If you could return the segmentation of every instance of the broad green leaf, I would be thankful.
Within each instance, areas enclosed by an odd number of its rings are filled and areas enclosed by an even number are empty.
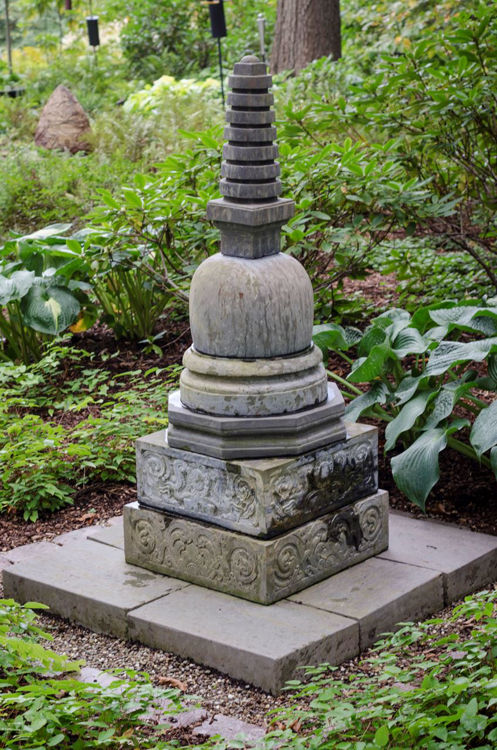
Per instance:
[[[387,328],[391,325],[387,319],[382,322],[386,325],[372,325],[367,328],[359,344],[358,352],[361,357],[369,354],[373,347],[384,342],[387,337],[385,330]]]
[[[347,378],[352,382],[368,382],[385,375],[385,362],[391,357],[396,358],[395,354],[392,350],[389,340],[386,341],[373,347],[369,354],[366,358],[356,361]]]
[[[407,327],[400,331],[393,341],[392,347],[395,351],[398,358],[401,359],[410,354],[416,354],[423,353],[428,349],[429,343],[415,328]]]
[[[408,401],[415,393],[422,381],[424,376],[421,375],[416,377],[407,374],[400,382],[395,392],[395,401],[396,405],[400,405]]]
[[[412,445],[404,452],[392,458],[391,463],[393,478],[398,488],[414,503],[424,510],[427,497],[439,478],[439,453],[447,446],[447,436],[453,432],[468,424],[467,420],[456,420],[449,428],[433,428],[422,433]]]
[[[355,422],[357,419],[365,410],[378,403],[384,404],[390,392],[384,382],[376,381],[367,392],[356,398],[346,406],[345,417],[350,421]]]
[[[497,352],[497,337],[494,337],[485,339],[467,342],[449,341],[443,341],[433,350],[431,354],[425,370],[425,375],[429,376],[442,374],[456,364],[471,361],[481,362],[491,353]]]
[[[441,326],[444,326],[449,332],[455,328],[459,328],[464,330],[477,331],[489,336],[495,335],[497,331],[497,310],[494,308],[481,308],[481,306],[470,305],[464,306],[459,305],[455,307],[437,309],[430,312],[431,319]]]
[[[473,384],[459,381],[454,381],[443,386],[436,398],[433,409],[424,425],[424,429],[426,429],[438,426],[440,422],[450,416],[456,404],[463,395],[471,388]]]
[[[34,286],[22,300],[21,305],[26,325],[42,333],[56,335],[65,330],[74,323],[80,313],[80,305],[77,299],[69,292],[58,287],[52,287]]]
[[[396,417],[387,425],[385,433],[386,440],[385,445],[385,450],[388,451],[394,447],[400,434],[411,428],[419,417],[423,414],[429,401],[433,399],[435,393],[431,391],[423,391],[406,403]]]
[[[477,454],[479,456],[497,445],[497,399],[487,407],[481,410],[474,422],[470,437],[470,442]]]
[[[374,744],[378,747],[382,747],[382,748],[387,746],[389,742],[390,735],[388,727],[385,725],[381,725],[376,731],[374,737]]]
[[[0,275],[0,305],[5,305],[10,302],[22,299],[26,295],[33,284],[35,274],[31,271],[23,270],[13,272],[11,276],[7,277]]]
[[[27,235],[25,235],[20,239],[24,240],[29,239],[45,239],[62,234],[70,229],[71,224],[60,223],[56,224],[50,225]]]
[[[432,319],[431,315],[432,311],[442,308],[445,309],[456,306],[456,302],[440,302],[427,306],[421,307],[413,313],[411,325],[417,328],[421,333],[425,333],[427,329],[431,327]]]
[[[314,326],[313,331],[313,341],[323,352],[324,356],[331,350],[347,351],[362,335],[358,329],[348,328],[344,328],[337,324],[330,323],[322,325]]]

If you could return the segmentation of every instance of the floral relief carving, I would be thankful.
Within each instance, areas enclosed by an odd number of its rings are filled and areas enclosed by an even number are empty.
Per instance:
[[[318,451],[313,461],[303,460],[299,466],[292,466],[288,473],[275,477],[270,486],[271,502],[274,518],[280,521],[298,511],[312,511],[316,509],[329,507],[336,501],[343,505],[363,495],[376,491],[376,451],[373,443],[367,440],[336,449]]]
[[[341,569],[348,566],[344,561],[353,564],[355,558],[374,548],[384,527],[384,513],[379,505],[371,503],[341,512],[336,513],[299,530],[289,540],[287,535],[280,545],[276,545],[274,573],[274,585],[276,590],[293,589],[302,581],[317,578],[321,572],[334,568]]]
[[[255,490],[246,479],[236,474],[209,466],[199,466],[194,463],[155,452],[151,450],[142,450],[141,455],[142,501],[155,507],[177,509],[186,513],[190,512],[194,514],[202,513],[234,520],[240,518],[253,519],[257,510]]]
[[[250,587],[260,574],[260,564],[256,554],[249,546],[237,541],[227,545],[207,528],[193,525],[180,519],[169,520],[158,523],[152,523],[141,517],[136,517],[131,520],[133,543],[139,553],[159,566],[163,566],[172,572],[182,573],[186,578],[194,578],[214,584],[234,585],[244,589]]]

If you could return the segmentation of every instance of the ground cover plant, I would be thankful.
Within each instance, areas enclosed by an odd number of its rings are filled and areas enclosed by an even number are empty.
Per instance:
[[[15,749],[52,748],[101,748],[171,747],[170,743],[160,742],[161,728],[155,727],[152,737],[144,717],[161,700],[159,715],[163,716],[165,725],[168,716],[178,708],[178,692],[173,689],[157,689],[152,686],[146,676],[130,671],[122,675],[117,675],[108,687],[80,681],[76,676],[83,662],[73,662],[48,649],[45,644],[51,636],[39,627],[36,621],[36,610],[46,609],[42,604],[31,603],[21,606],[13,601],[3,599],[0,604],[0,741],[3,747]],[[171,702],[169,710],[164,707],[167,701]]]
[[[495,590],[469,597],[454,609],[447,620],[435,619],[415,625],[407,624],[394,634],[377,643],[363,671],[361,667],[345,681],[336,676],[335,669],[326,665],[308,670],[310,681],[306,684],[289,683],[297,699],[292,707],[276,714],[275,720],[280,729],[267,739],[266,746],[292,748],[332,748],[347,750],[373,750],[377,748],[422,748],[426,750],[465,750],[470,747],[491,750],[497,739],[497,692],[496,669],[497,644],[496,595]],[[459,622],[462,626],[459,631],[450,629]]]
[[[89,353],[64,346],[55,346],[37,363],[31,366],[6,364],[0,370],[0,379],[3,397],[0,408],[1,439],[0,444],[0,512],[21,513],[25,519],[36,520],[40,513],[56,510],[71,503],[76,489],[93,481],[135,483],[134,443],[137,435],[162,428],[167,424],[167,391],[177,379],[177,367],[172,367],[166,371],[155,368],[144,373],[138,370],[114,375],[103,367],[96,368]]]
[[[489,750],[495,746],[497,685],[495,680],[497,647],[496,590],[471,595],[441,616],[418,624],[402,623],[397,633],[385,635],[365,656],[354,661],[344,673],[326,664],[307,669],[305,680],[288,682],[285,704],[267,716],[268,734],[257,743],[259,748],[341,748],[348,750],[366,750],[420,747],[429,750],[479,748]],[[178,746],[189,747],[190,737],[168,739],[165,714],[158,726],[147,725],[143,717],[158,698],[170,700],[169,714],[179,709],[177,690],[154,687],[146,676],[133,672],[118,674],[108,688],[79,682],[76,672],[82,662],[72,663],[47,648],[49,636],[37,622],[36,611],[45,607],[31,603],[22,607],[11,600],[0,600],[0,736],[6,747],[25,749],[40,747],[155,747],[159,750]],[[199,746],[216,748],[241,747],[243,742],[216,738]]]

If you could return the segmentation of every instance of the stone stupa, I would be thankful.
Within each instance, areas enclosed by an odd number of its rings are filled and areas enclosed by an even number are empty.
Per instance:
[[[280,230],[294,213],[294,201],[281,198],[271,82],[264,63],[249,55],[236,65],[231,76],[220,187],[222,198],[209,202],[207,215],[221,231],[220,252],[201,263],[193,277],[190,294],[190,320],[193,344],[184,356],[180,388],[169,397],[169,429],[137,440],[138,503],[125,508],[125,549],[127,562],[262,603],[269,604],[387,548],[388,544],[386,493],[377,493],[377,449],[375,428],[343,423],[344,401],[336,385],[328,382],[320,350],[312,344],[313,292],[307,272],[293,256],[280,252]]]

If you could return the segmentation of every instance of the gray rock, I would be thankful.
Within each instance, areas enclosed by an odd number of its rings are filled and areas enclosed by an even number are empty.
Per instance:
[[[245,746],[256,742],[264,736],[266,732],[264,728],[232,717],[219,714],[217,714],[210,719],[205,720],[202,724],[193,730],[193,734],[204,737],[213,737],[218,735],[229,741],[237,739],[243,740]]]
[[[90,150],[88,139],[90,124],[88,117],[77,99],[71,91],[63,85],[58,85],[43,108],[35,133],[35,144],[48,149],[63,149],[73,153]]]

